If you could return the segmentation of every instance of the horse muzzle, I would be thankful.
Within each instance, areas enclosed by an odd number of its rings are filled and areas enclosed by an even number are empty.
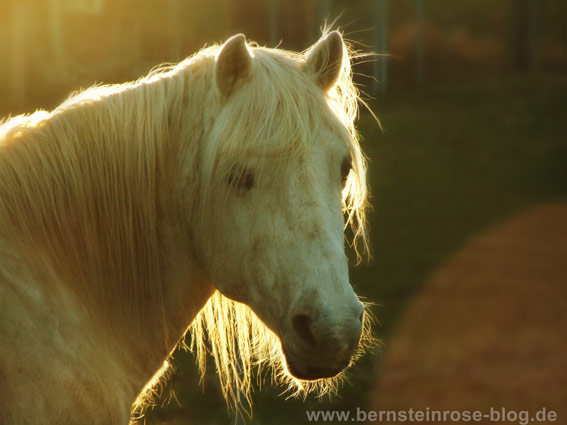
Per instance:
[[[313,380],[329,378],[337,375],[349,365],[352,357],[358,347],[362,332],[362,325],[363,309],[362,304],[354,313],[332,321],[325,317],[313,320],[306,314],[296,314],[291,321],[291,328],[286,337],[282,338],[282,347],[286,359],[288,371],[295,377],[302,380]]]

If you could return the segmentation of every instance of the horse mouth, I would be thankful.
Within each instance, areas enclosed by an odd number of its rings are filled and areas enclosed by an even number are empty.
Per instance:
[[[287,366],[288,370],[291,375],[298,379],[308,381],[313,381],[321,379],[331,378],[341,373],[347,365],[342,368],[327,368],[325,367],[312,365],[308,366],[304,369],[296,367],[293,363],[289,362],[288,361]]]
[[[339,364],[336,363],[331,366],[324,366],[319,364],[309,363],[302,367],[291,357],[283,344],[282,345],[282,349],[286,362],[287,371],[294,377],[300,380],[309,381],[313,381],[321,379],[325,379],[335,377],[348,367],[350,361],[342,362]]]

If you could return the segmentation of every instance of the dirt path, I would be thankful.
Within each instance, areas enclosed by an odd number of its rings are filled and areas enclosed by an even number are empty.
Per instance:
[[[567,204],[553,204],[534,209],[474,238],[426,283],[407,313],[387,348],[370,409],[374,410],[427,409],[444,409],[453,410],[478,409],[488,412],[491,407],[530,411],[532,416],[541,408],[556,410],[559,418],[553,424],[567,424]],[[516,422],[490,422],[487,418],[481,423],[520,423]]]

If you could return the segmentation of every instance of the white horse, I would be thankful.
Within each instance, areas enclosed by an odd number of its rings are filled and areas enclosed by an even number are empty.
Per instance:
[[[94,87],[74,96],[52,111],[10,118],[0,126],[0,424],[128,424],[133,407],[143,405],[167,366],[164,362],[185,332],[203,371],[207,350],[214,356],[225,397],[237,404],[248,401],[252,368],[266,363],[275,366],[275,376],[298,392],[316,387],[324,391],[335,382],[332,378],[346,368],[360,345],[364,308],[350,286],[344,247],[344,215],[352,226],[354,239],[364,241],[365,165],[353,124],[358,98],[351,76],[348,51],[339,32],[330,32],[304,54],[248,46],[243,35],[232,36],[224,45],[208,48],[177,65],[157,71],[134,83]]]

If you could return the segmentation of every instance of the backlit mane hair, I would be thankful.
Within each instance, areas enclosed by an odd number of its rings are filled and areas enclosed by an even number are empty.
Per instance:
[[[94,310],[100,320],[128,317],[135,312],[145,319],[135,325],[140,336],[146,334],[152,319],[160,318],[165,327],[164,283],[160,265],[158,222],[167,212],[169,189],[179,183],[173,170],[179,170],[185,133],[183,120],[195,110],[206,118],[219,111],[207,112],[207,108],[219,108],[212,94],[214,61],[220,46],[211,46],[175,66],[158,69],[134,83],[93,87],[73,96],[53,111],[15,117],[0,125],[0,237],[16,244],[36,270],[66,277],[90,308],[95,309],[95,300],[103,300],[104,312]],[[280,165],[300,154],[325,125],[345,141],[351,152],[353,167],[343,193],[343,208],[353,235],[351,243],[359,257],[359,244],[366,250],[365,212],[367,205],[366,164],[354,125],[359,99],[350,68],[350,53],[346,46],[341,75],[336,86],[326,95],[300,70],[304,55],[277,49],[253,47],[255,73],[252,79],[230,99],[216,120],[215,133],[208,136],[209,145],[203,146],[202,167],[206,176],[199,184],[199,214],[206,220],[207,211],[222,195],[219,185],[235,163],[245,163],[251,155],[263,158],[271,167],[270,156],[276,155]],[[195,354],[200,371],[204,375],[207,353],[213,356],[225,399],[233,406],[249,407],[254,368],[272,366],[274,381],[288,386],[292,394],[303,395],[312,390],[322,394],[334,389],[342,377],[303,383],[287,373],[279,340],[246,305],[232,301],[216,291],[189,327],[185,342]],[[366,313],[361,347],[370,341],[369,317]],[[176,336],[170,335],[156,343],[173,344]]]

